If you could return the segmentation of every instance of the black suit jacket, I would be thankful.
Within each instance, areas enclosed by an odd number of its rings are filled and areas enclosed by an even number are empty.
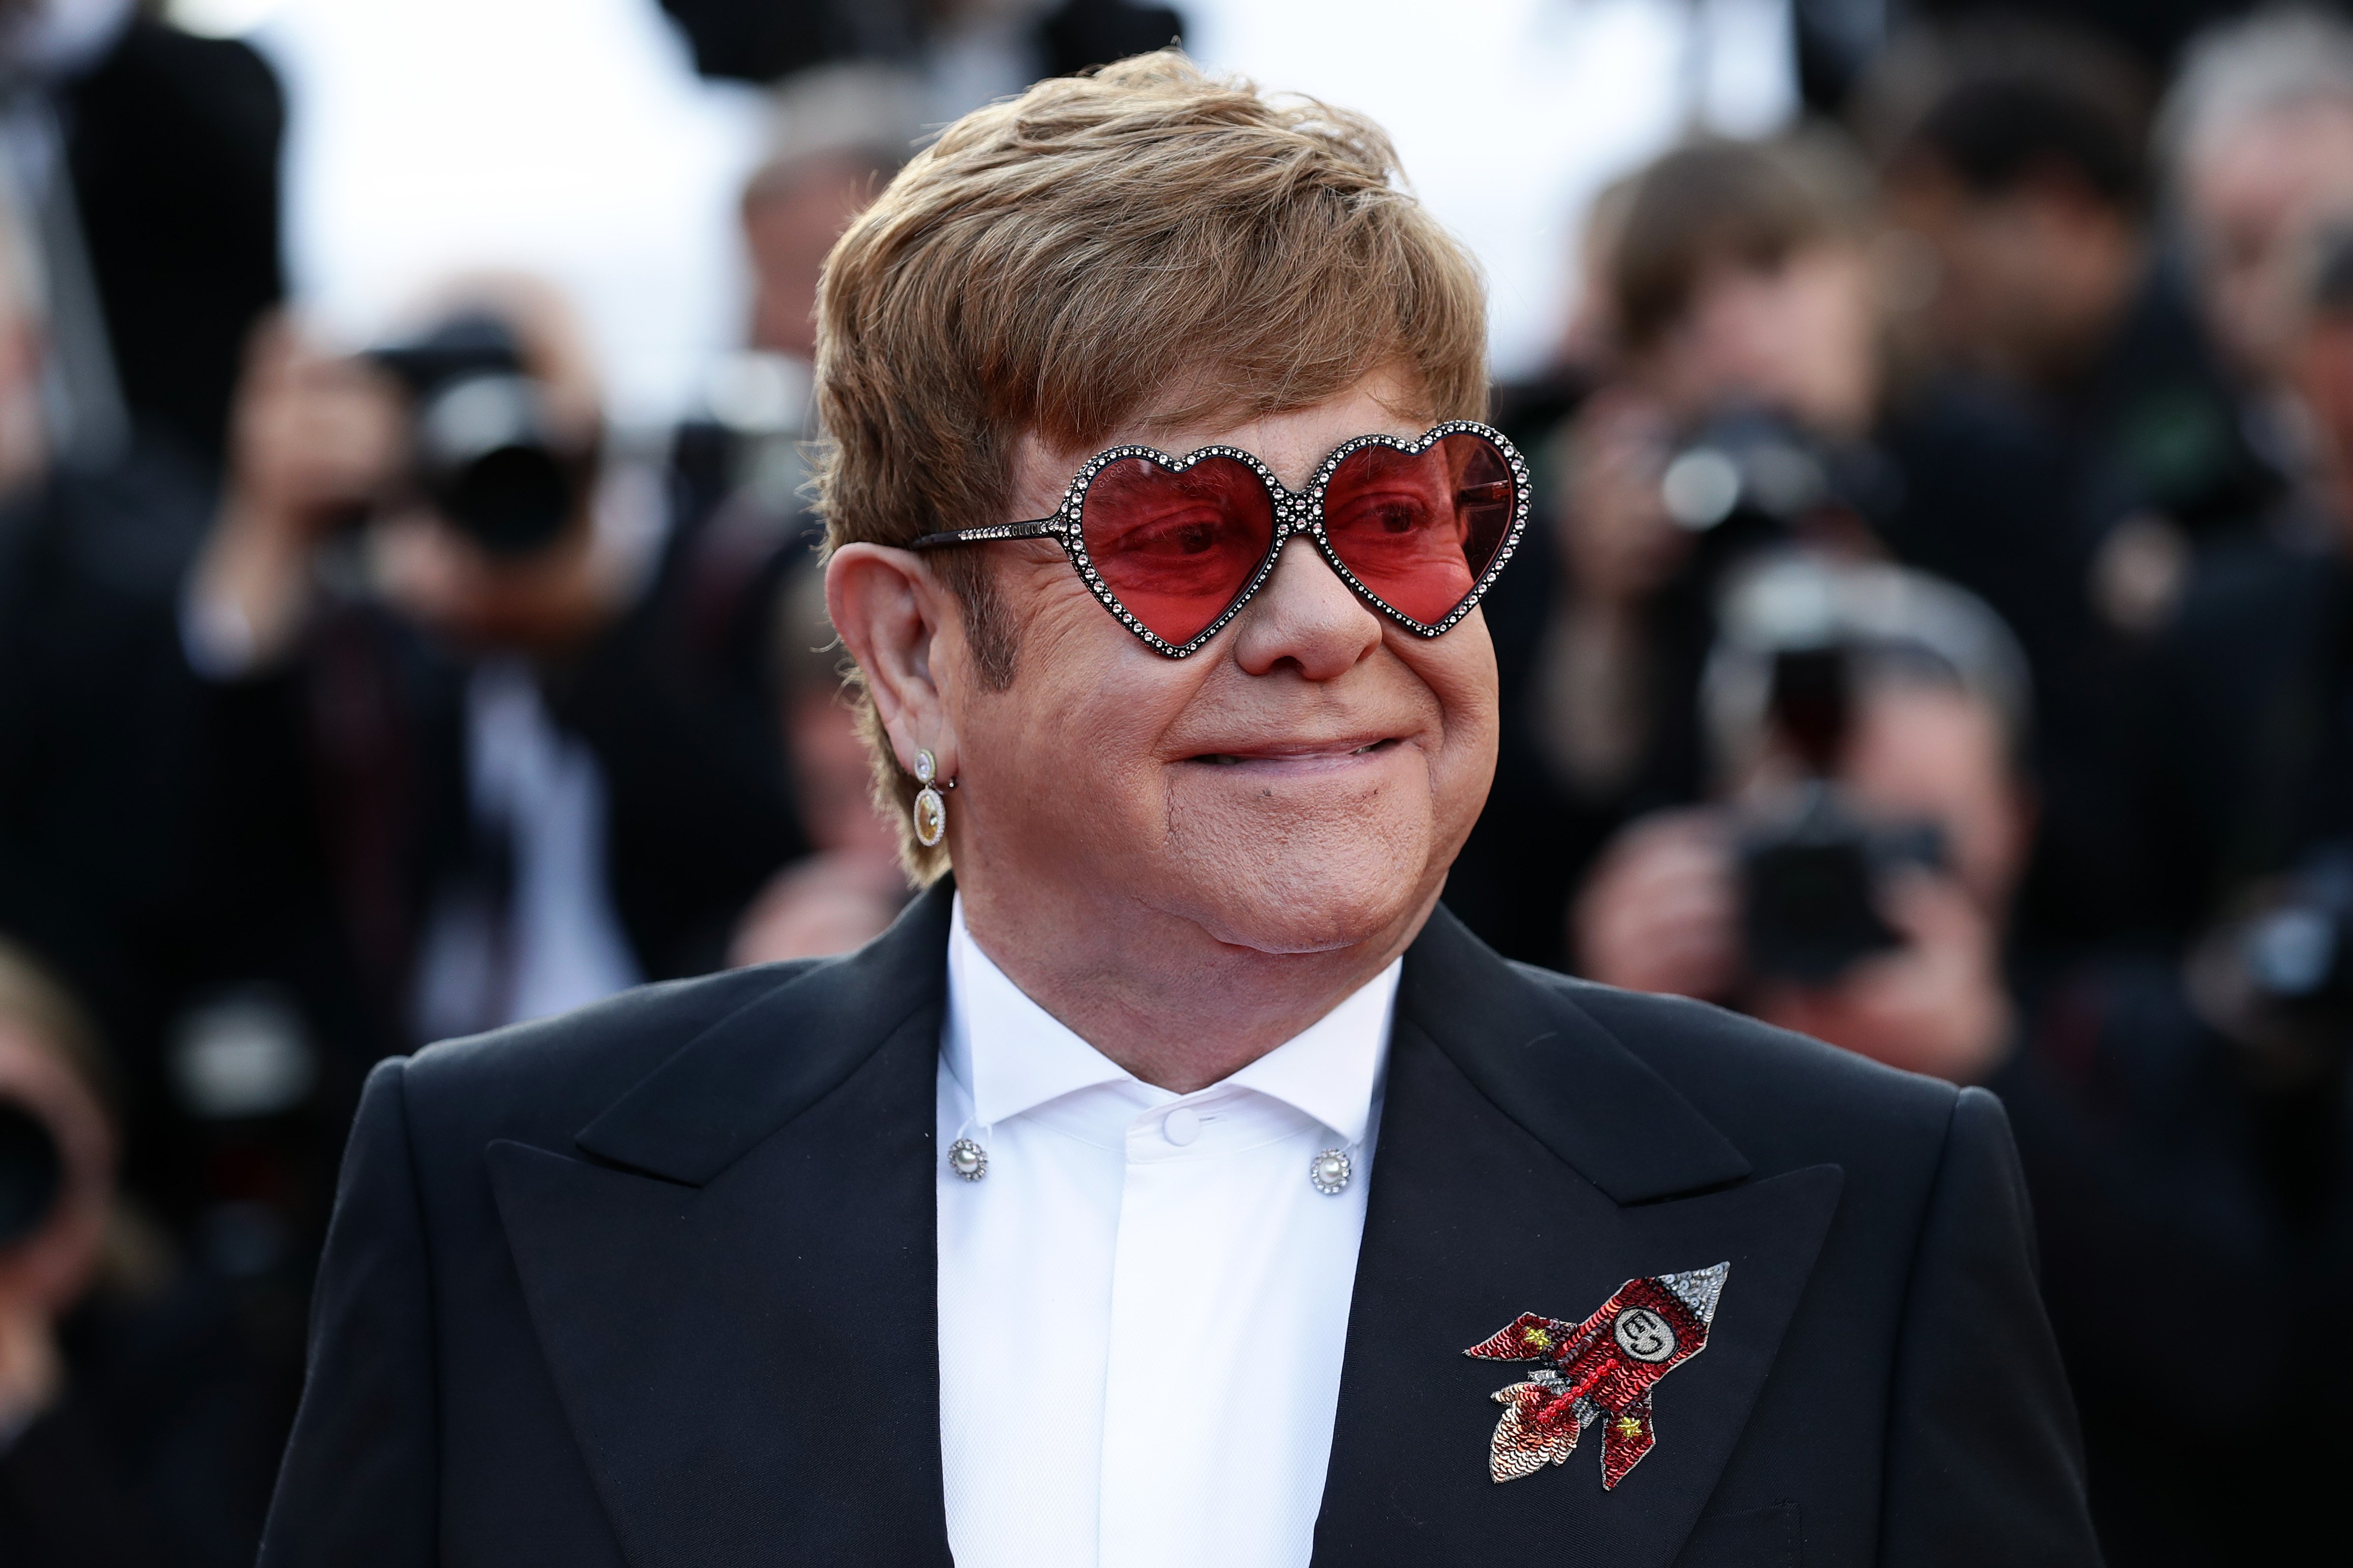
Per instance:
[[[1314,1562],[1353,1568],[1436,1563],[2063,1565],[2094,1563],[2073,1414],[2031,1271],[2029,1220],[2002,1113],[1989,1096],[1900,1074],[1700,1005],[1618,993],[1501,962],[1441,910],[1407,955]],[[263,1565],[948,1563],[937,1420],[934,1093],[944,994],[945,889],[936,889],[859,954],[643,989],[574,1016],[440,1047],[376,1069],[354,1132],[317,1300],[311,1373],[263,1551]],[[1518,1374],[1461,1353],[1524,1310],[1581,1319],[1629,1278],[1730,1261],[1732,1268],[1705,1351],[1657,1386],[1657,1448],[1612,1492],[1589,1439],[1566,1466],[1500,1486],[1486,1472],[1495,1389]]]

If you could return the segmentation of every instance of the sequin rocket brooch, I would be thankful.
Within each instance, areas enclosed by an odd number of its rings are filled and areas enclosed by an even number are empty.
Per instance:
[[[1669,1371],[1703,1350],[1730,1266],[1726,1261],[1710,1268],[1628,1280],[1598,1311],[1577,1324],[1525,1312],[1507,1327],[1463,1353],[1479,1360],[1544,1363],[1527,1379],[1498,1390],[1492,1398],[1505,1407],[1491,1440],[1491,1474],[1496,1483],[1516,1479],[1567,1461],[1585,1427],[1602,1424],[1601,1481],[1612,1489],[1656,1444],[1651,1390]]]

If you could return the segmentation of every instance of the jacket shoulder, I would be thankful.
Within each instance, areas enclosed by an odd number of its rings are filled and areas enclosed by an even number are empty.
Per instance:
[[[1680,1094],[1764,1172],[1820,1163],[1852,1163],[1900,1150],[1933,1160],[1943,1147],[1961,1091],[1950,1083],[1898,1069],[1713,1005],[1680,997],[1625,991],[1521,965],[1523,973],[1599,1026]]]
[[[605,1107],[637,1085],[708,1028],[803,976],[824,961],[797,961],[639,986],[574,1011],[430,1046],[406,1059],[406,1095],[413,1125],[457,1130],[476,1148],[491,1138],[508,1138],[560,1149]]]

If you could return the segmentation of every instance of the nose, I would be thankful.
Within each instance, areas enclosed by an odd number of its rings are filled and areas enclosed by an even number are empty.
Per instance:
[[[1342,581],[1306,535],[1293,535],[1286,543],[1271,574],[1235,623],[1234,658],[1245,673],[1263,677],[1289,665],[1312,682],[1335,679],[1378,648],[1384,633],[1379,616]]]

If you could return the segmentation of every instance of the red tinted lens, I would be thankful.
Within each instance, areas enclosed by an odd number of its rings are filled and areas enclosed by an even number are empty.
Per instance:
[[[1122,458],[1097,472],[1083,500],[1082,532],[1088,558],[1119,602],[1149,629],[1169,643],[1183,645],[1205,630],[1240,594],[1271,550],[1274,522],[1271,499],[1253,469],[1233,458],[1210,457],[1178,473],[1144,458]]]
[[[1456,432],[1415,456],[1377,445],[1359,448],[1342,460],[1325,486],[1325,531],[1335,554],[1368,589],[1404,615],[1424,625],[1436,625],[1461,605],[1494,560],[1510,531],[1515,499],[1510,468],[1502,452],[1483,437]]]

